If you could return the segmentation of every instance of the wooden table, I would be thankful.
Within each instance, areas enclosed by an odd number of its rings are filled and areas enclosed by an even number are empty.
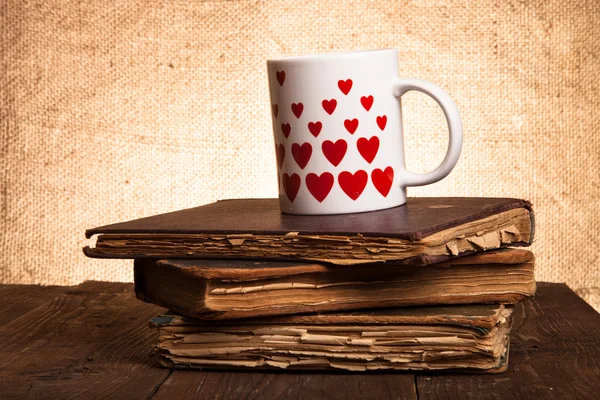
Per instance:
[[[600,399],[600,315],[564,285],[540,283],[536,297],[517,306],[516,319],[513,329],[508,372],[497,375],[402,373],[297,373],[174,371],[158,368],[150,351],[157,334],[148,328],[147,321],[160,312],[161,308],[135,300],[132,284],[97,282],[86,282],[75,287],[48,287],[17,285],[0,285],[0,336],[2,340],[0,351],[0,398],[37,398],[212,399],[315,399],[322,398],[345,399],[352,398],[379,399],[482,398]]]

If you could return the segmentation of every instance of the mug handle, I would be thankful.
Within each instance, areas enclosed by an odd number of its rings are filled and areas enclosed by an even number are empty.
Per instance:
[[[439,181],[447,176],[455,166],[457,162],[461,152],[463,137],[462,121],[455,103],[447,93],[437,85],[425,80],[413,79],[395,78],[392,83],[393,93],[398,99],[404,94],[412,89],[428,95],[434,99],[442,109],[448,124],[449,134],[449,143],[445,157],[439,166],[434,170],[430,172],[422,174],[410,172],[404,169],[400,175],[400,185],[404,188],[410,186],[420,186],[430,184]]]

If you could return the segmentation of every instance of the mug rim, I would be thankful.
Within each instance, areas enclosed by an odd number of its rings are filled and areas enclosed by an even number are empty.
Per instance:
[[[298,62],[315,61],[339,58],[344,58],[363,57],[369,55],[373,55],[373,53],[397,53],[397,48],[383,48],[381,49],[357,50],[338,52],[334,52],[318,54],[308,55],[288,56],[275,58],[267,60],[267,64],[276,63],[291,63]]]

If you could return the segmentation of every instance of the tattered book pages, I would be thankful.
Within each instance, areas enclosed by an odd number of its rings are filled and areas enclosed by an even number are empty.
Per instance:
[[[494,373],[505,371],[508,360],[512,308],[501,305],[469,305],[461,306],[409,308],[348,313],[290,316],[239,321],[215,322],[200,321],[172,314],[160,315],[149,324],[159,332],[159,339],[155,347],[163,367],[179,369],[261,369],[369,371],[380,370],[459,370]]]
[[[309,216],[281,214],[277,199],[249,199],[227,200],[199,207],[96,228],[86,231],[86,237],[96,237],[95,243],[85,248],[84,253],[91,257],[108,258],[163,258],[220,259],[297,260],[325,262],[341,265],[391,261],[397,261],[409,264],[428,264],[442,261],[466,254],[510,246],[526,246],[532,243],[534,235],[534,216],[530,204],[524,200],[503,198],[409,198],[405,205],[385,210],[340,216],[332,215]]]
[[[185,316],[208,320],[243,318],[291,314],[355,310],[387,307],[481,303],[499,303],[512,304],[535,294],[534,257],[530,251],[518,249],[501,249],[458,258],[438,264],[423,266],[397,265],[393,263],[358,265],[350,267],[311,263],[272,261],[259,262],[244,260],[135,260],[135,288],[137,297],[147,302],[158,304]]]

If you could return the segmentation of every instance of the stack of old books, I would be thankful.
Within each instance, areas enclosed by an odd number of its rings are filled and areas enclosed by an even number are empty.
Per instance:
[[[377,212],[331,216],[301,216],[280,214],[277,199],[228,200],[194,208],[88,230],[87,235],[96,239],[94,245],[83,250],[91,257],[134,258],[136,297],[170,309],[150,322],[160,335],[155,347],[163,367],[211,369],[220,368],[324,370],[464,370],[499,373],[507,368],[513,305],[535,293],[534,258],[531,252],[514,248],[531,244],[534,234],[534,219],[530,204],[524,200],[491,198],[412,198],[406,205]]]

